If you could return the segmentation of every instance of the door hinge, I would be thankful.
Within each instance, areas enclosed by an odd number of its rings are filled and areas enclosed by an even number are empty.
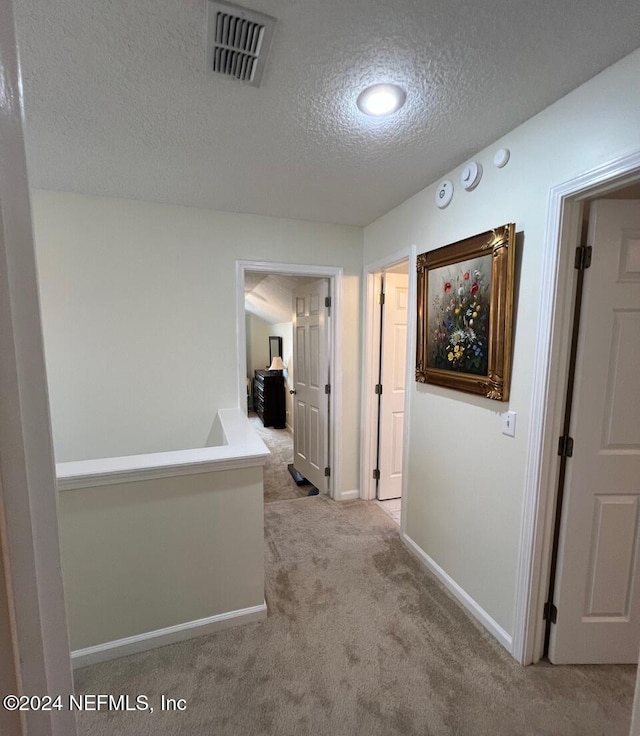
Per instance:
[[[382,395],[383,390],[382,385],[383,384],[376,384],[375,389],[375,394],[378,395]]]
[[[548,619],[551,623],[556,624],[558,611],[556,606],[552,602],[548,602],[544,604],[543,613],[543,618],[546,622]]]
[[[585,270],[589,268],[591,264],[592,256],[592,246],[580,246],[576,248],[575,259],[575,269],[580,270]]]
[[[327,394],[327,395],[331,393],[331,388],[330,384],[326,384],[325,387],[325,394]]]
[[[380,478],[380,470],[377,468],[373,470],[373,479],[375,480],[379,480]]]
[[[383,292],[381,292],[378,297],[378,302],[380,305],[384,305],[385,303],[385,293]]]
[[[325,301],[324,301],[326,309],[331,307],[331,297],[327,296],[329,297],[325,297]]]
[[[331,473],[330,468],[328,465],[326,468],[325,466],[324,473],[325,477],[330,477]]]
[[[563,457],[572,457],[573,451],[573,438],[567,435],[559,437],[558,450],[558,456]]]

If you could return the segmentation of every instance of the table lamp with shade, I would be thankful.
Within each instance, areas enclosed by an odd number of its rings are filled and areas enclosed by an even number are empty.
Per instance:
[[[274,356],[272,360],[271,364],[268,369],[270,371],[282,371],[286,368],[280,356]]]

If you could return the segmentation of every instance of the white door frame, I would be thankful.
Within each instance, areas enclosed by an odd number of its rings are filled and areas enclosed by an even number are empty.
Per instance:
[[[638,180],[640,176],[640,149],[620,157],[550,189],[547,223],[543,252],[540,303],[532,391],[531,413],[520,540],[516,601],[514,616],[512,654],[522,664],[536,663],[542,657],[544,641],[544,622],[542,616],[548,585],[558,469],[557,440],[561,433],[568,355],[567,336],[569,332],[573,309],[575,277],[571,264],[580,235],[582,203]]]
[[[331,472],[329,479],[329,495],[335,500],[341,500],[342,482],[342,394],[342,330],[343,268],[259,261],[240,260],[236,261],[236,292],[237,298],[236,315],[237,319],[236,328],[238,364],[238,405],[246,414],[246,338],[244,285],[246,271],[262,272],[283,275],[306,276],[313,278],[327,278],[329,282],[329,293],[331,300],[330,371],[331,392],[329,396],[329,453]]]
[[[376,464],[377,440],[377,397],[373,390],[377,380],[378,367],[375,352],[380,346],[380,329],[379,310],[377,301],[378,289],[377,275],[407,259],[409,263],[409,309],[407,331],[407,354],[406,385],[404,411],[404,438],[409,439],[410,396],[414,378],[415,362],[412,358],[415,354],[415,310],[413,306],[416,300],[416,259],[417,247],[413,244],[386,257],[365,265],[364,269],[363,300],[363,356],[362,381],[360,499],[371,500],[376,498],[375,485],[372,474]],[[403,444],[401,516],[401,527],[404,532],[405,502],[407,494],[408,440]]]
[[[0,537],[6,588],[0,602],[9,615],[15,675],[22,695],[59,695],[65,703],[73,689],[58,535],[57,500],[33,235],[23,133],[23,106],[19,64],[15,40],[12,2],[0,3],[0,390],[3,406],[0,419]],[[76,735],[75,716],[69,709],[49,712],[25,711],[19,723],[7,720],[7,711],[0,715],[0,723],[7,736],[24,733],[52,736]]]

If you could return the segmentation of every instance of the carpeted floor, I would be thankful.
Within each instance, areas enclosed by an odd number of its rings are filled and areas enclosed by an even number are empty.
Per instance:
[[[283,429],[265,428],[260,418],[256,414],[250,413],[249,418],[250,423],[267,446],[271,453],[264,466],[264,499],[265,503],[306,497],[311,485],[298,487],[287,469],[287,465],[293,461],[293,435],[289,429]]]
[[[123,713],[80,713],[78,730],[82,736],[375,736],[627,736],[635,679],[635,666],[520,667],[489,635],[485,633],[403,547],[395,523],[373,502],[356,501],[339,504],[322,496],[268,505],[265,509],[268,620],[81,670],[75,676],[79,693],[146,694],[156,706],[161,695],[188,700],[185,712]]]

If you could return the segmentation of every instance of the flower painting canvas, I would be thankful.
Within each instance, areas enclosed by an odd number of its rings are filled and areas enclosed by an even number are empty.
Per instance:
[[[416,378],[418,382],[436,384],[502,401],[508,400],[510,379],[515,247],[515,224],[509,224],[420,255],[417,259],[418,285]]]
[[[427,367],[468,373],[488,376],[488,357],[491,298],[491,277],[492,255],[488,255],[431,270],[428,275],[428,292],[431,300],[427,335]]]

